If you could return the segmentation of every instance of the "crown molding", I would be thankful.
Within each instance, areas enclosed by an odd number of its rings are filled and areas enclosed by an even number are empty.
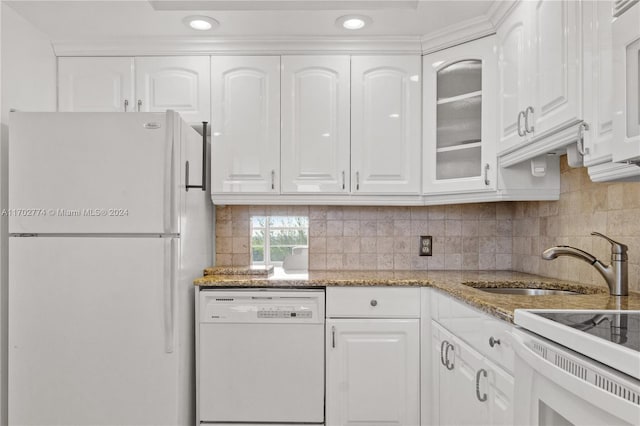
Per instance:
[[[498,28],[515,7],[520,0],[494,0],[493,4],[490,7],[486,15],[487,18],[495,28]]]
[[[56,56],[134,56],[215,55],[286,54],[421,54],[422,50],[420,37],[403,36],[391,37],[379,37],[346,38],[336,37],[262,37],[258,38],[240,37],[197,38],[153,38],[69,41],[61,40],[52,42]]]
[[[451,25],[441,30],[427,34],[422,37],[422,53],[426,54],[441,50],[496,33],[495,28],[485,15],[475,18]]]

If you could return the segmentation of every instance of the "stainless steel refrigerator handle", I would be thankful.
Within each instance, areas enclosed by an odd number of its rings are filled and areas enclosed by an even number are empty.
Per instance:
[[[207,141],[207,128],[208,122],[203,121],[202,148],[202,181],[201,185],[189,185],[189,161],[186,161],[185,168],[185,186],[187,193],[190,188],[198,188],[203,190],[201,191],[206,191],[206,169],[207,161],[206,163]]]
[[[174,349],[174,304],[175,288],[178,277],[177,258],[177,240],[171,239],[166,242],[165,251],[164,298],[164,317],[165,353],[173,353]]]

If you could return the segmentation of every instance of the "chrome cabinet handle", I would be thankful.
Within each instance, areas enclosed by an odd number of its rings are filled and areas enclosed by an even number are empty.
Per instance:
[[[588,154],[588,148],[584,148],[584,131],[589,131],[590,129],[588,123],[584,122],[582,122],[578,127],[577,139],[576,143],[576,147],[579,154],[585,156],[583,155]]]
[[[360,172],[356,171],[356,190],[359,190],[360,185],[359,180],[359,173]]]
[[[533,133],[534,131],[534,126],[529,127],[529,113],[534,113],[534,108],[530,106],[528,106],[524,115],[525,117],[525,132],[528,133]]]
[[[495,339],[492,335],[489,340],[489,343],[490,347],[495,347],[493,346],[499,345],[501,344],[500,339]]]
[[[124,112],[127,112],[128,107],[129,103],[129,102],[126,98],[124,101]]]
[[[370,302],[370,304],[372,307],[376,307],[378,303],[376,299],[372,299]]]
[[[275,188],[275,170],[272,170],[271,173],[271,189],[274,190]]]
[[[345,172],[343,169],[342,174],[342,190],[345,190]]]
[[[490,168],[490,166],[487,162],[484,167],[484,183],[487,187],[488,186],[490,185],[490,181],[488,176],[488,172]]]
[[[455,358],[455,349],[454,345],[448,342],[447,341],[447,346],[445,351],[445,355],[446,367],[450,371],[454,369],[455,365],[454,361],[451,361],[451,363],[449,363],[449,351],[450,349],[454,349],[454,360]]]
[[[481,375],[486,378],[487,376],[487,372],[485,369],[481,369],[477,371],[476,376],[476,395],[477,399],[481,402],[485,402],[487,399],[487,395],[486,393],[480,394],[480,383],[479,385],[480,377]]]
[[[138,100],[137,103],[137,111],[140,112],[141,110],[142,104],[142,100]]]
[[[336,346],[335,335],[336,327],[334,326],[332,326],[332,348],[335,348]]]
[[[518,114],[517,123],[517,132],[519,136],[524,137],[526,134],[526,132],[521,130],[521,119],[524,115],[525,114],[524,111],[520,111]]]

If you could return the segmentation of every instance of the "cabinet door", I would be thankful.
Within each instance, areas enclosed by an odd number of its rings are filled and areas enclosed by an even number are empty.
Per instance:
[[[614,104],[613,108],[614,114],[614,135],[613,160],[617,162],[630,161],[640,163],[640,25],[640,4],[636,4],[617,18],[613,25],[613,58]]]
[[[499,118],[498,153],[507,151],[526,140],[524,133],[524,123],[520,113],[526,109],[528,97],[527,66],[527,38],[525,23],[527,16],[527,2],[520,2],[498,29],[497,34],[499,46]]]
[[[612,25],[611,21],[612,3],[604,1],[583,2],[582,26],[583,32],[583,59],[584,119],[589,125],[589,130],[584,133],[584,166],[592,166],[611,161],[613,137],[612,90],[613,83],[612,66]]]
[[[163,112],[170,109],[178,112],[185,121],[192,123],[210,121],[210,88],[209,57],[202,56],[196,57],[179,56],[175,57],[140,57],[135,59],[136,75],[136,110],[146,112]]]
[[[352,176],[351,187],[353,192],[369,194],[373,193],[384,194],[416,194],[420,193],[421,111],[421,69],[420,56],[415,56],[354,56],[352,60],[351,135],[351,170]]]
[[[101,57],[59,57],[58,62],[58,110],[62,112],[119,112],[132,111],[134,107],[134,91],[133,58]]]
[[[497,67],[495,51],[495,37],[488,37],[425,56],[423,70],[424,74],[423,131],[424,136],[423,157],[423,193],[445,192],[449,193],[496,189],[495,119]]]
[[[314,193],[318,192],[339,193],[348,191],[350,139],[350,60],[348,56],[283,56],[282,61],[282,142],[281,146],[282,172],[282,193]]]
[[[280,160],[280,58],[276,56],[255,56],[251,57],[233,56],[213,56],[211,60],[213,97],[212,148],[212,193],[278,193],[279,185],[278,181]]]
[[[530,7],[527,20],[532,27],[528,37],[531,43],[531,49],[528,54],[530,61],[529,71],[532,75],[530,98],[527,106],[533,107],[534,112],[528,114],[529,127],[534,127],[532,135],[536,137],[548,132],[553,132],[568,125],[577,123],[582,117],[581,107],[582,103],[581,96],[582,91],[580,75],[581,44],[579,30],[580,2],[565,0],[552,1],[548,0],[537,0],[526,5]]]
[[[432,320],[432,338],[434,350],[432,363],[434,382],[433,394],[438,394],[437,401],[435,424],[448,425],[491,425],[491,403],[489,399],[489,373],[484,357]]]
[[[419,350],[419,320],[361,319],[327,319],[327,361],[327,375],[326,424],[334,426],[345,425],[379,424],[392,425],[420,425]]]

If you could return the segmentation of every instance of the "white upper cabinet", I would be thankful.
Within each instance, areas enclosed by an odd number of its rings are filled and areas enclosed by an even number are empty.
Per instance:
[[[421,69],[420,56],[415,56],[352,56],[351,72],[351,189],[353,193],[378,194],[420,194],[421,160]]]
[[[58,110],[62,112],[103,112],[121,112],[134,110],[134,73],[133,58],[101,57],[59,57],[58,62]]]
[[[496,190],[496,153],[495,149],[496,129],[495,123],[497,66],[495,37],[488,37],[427,55],[423,59],[424,84],[423,89],[424,100],[423,131],[424,142],[423,151],[423,193],[447,193],[490,190]]]
[[[514,147],[526,136],[524,131],[523,112],[527,106],[527,78],[526,74],[527,64],[527,37],[525,25],[526,13],[526,2],[522,2],[516,6],[515,10],[511,13],[497,31],[499,43],[499,119],[498,151]]]
[[[170,109],[179,112],[184,120],[192,123],[210,120],[210,88],[209,57],[204,56],[188,57],[179,57],[139,57],[135,58],[136,80],[136,110],[147,112],[161,112]]]
[[[551,141],[550,136],[577,124],[582,120],[582,109],[580,21],[581,6],[579,2],[568,0],[538,0],[520,2],[498,29],[500,82],[499,87],[499,121],[500,141],[499,152],[503,154],[525,146],[534,157],[555,148],[563,146],[576,139],[576,132],[572,131]]]
[[[583,81],[584,117],[589,126],[589,130],[584,132],[584,166],[591,166],[610,161],[612,157],[613,121],[612,106],[612,89],[613,85],[612,64],[612,3],[607,1],[592,1],[583,3],[582,23],[583,37]]]
[[[58,111],[120,112],[163,112],[170,109],[179,112],[184,120],[192,123],[210,120],[210,77],[208,56],[191,57],[187,56],[121,58],[119,57],[64,57],[58,59]]]
[[[281,189],[283,193],[341,193],[348,192],[350,141],[350,56],[282,56],[282,135],[281,144],[282,178]]]
[[[537,0],[528,3],[530,10],[527,15],[531,29],[529,36],[531,47],[528,53],[529,65],[528,69],[532,74],[529,97],[533,112],[525,113],[525,122],[529,122],[527,131],[536,137],[582,120],[581,101],[580,66],[581,50],[579,27],[580,11],[579,2],[571,0]]]
[[[614,93],[613,105],[614,117],[614,134],[613,161],[622,161],[640,162],[640,2],[635,5],[617,17],[613,24],[613,71]]]
[[[215,56],[211,58],[212,104],[213,113],[212,128],[212,193],[279,193],[280,149],[280,56]]]

